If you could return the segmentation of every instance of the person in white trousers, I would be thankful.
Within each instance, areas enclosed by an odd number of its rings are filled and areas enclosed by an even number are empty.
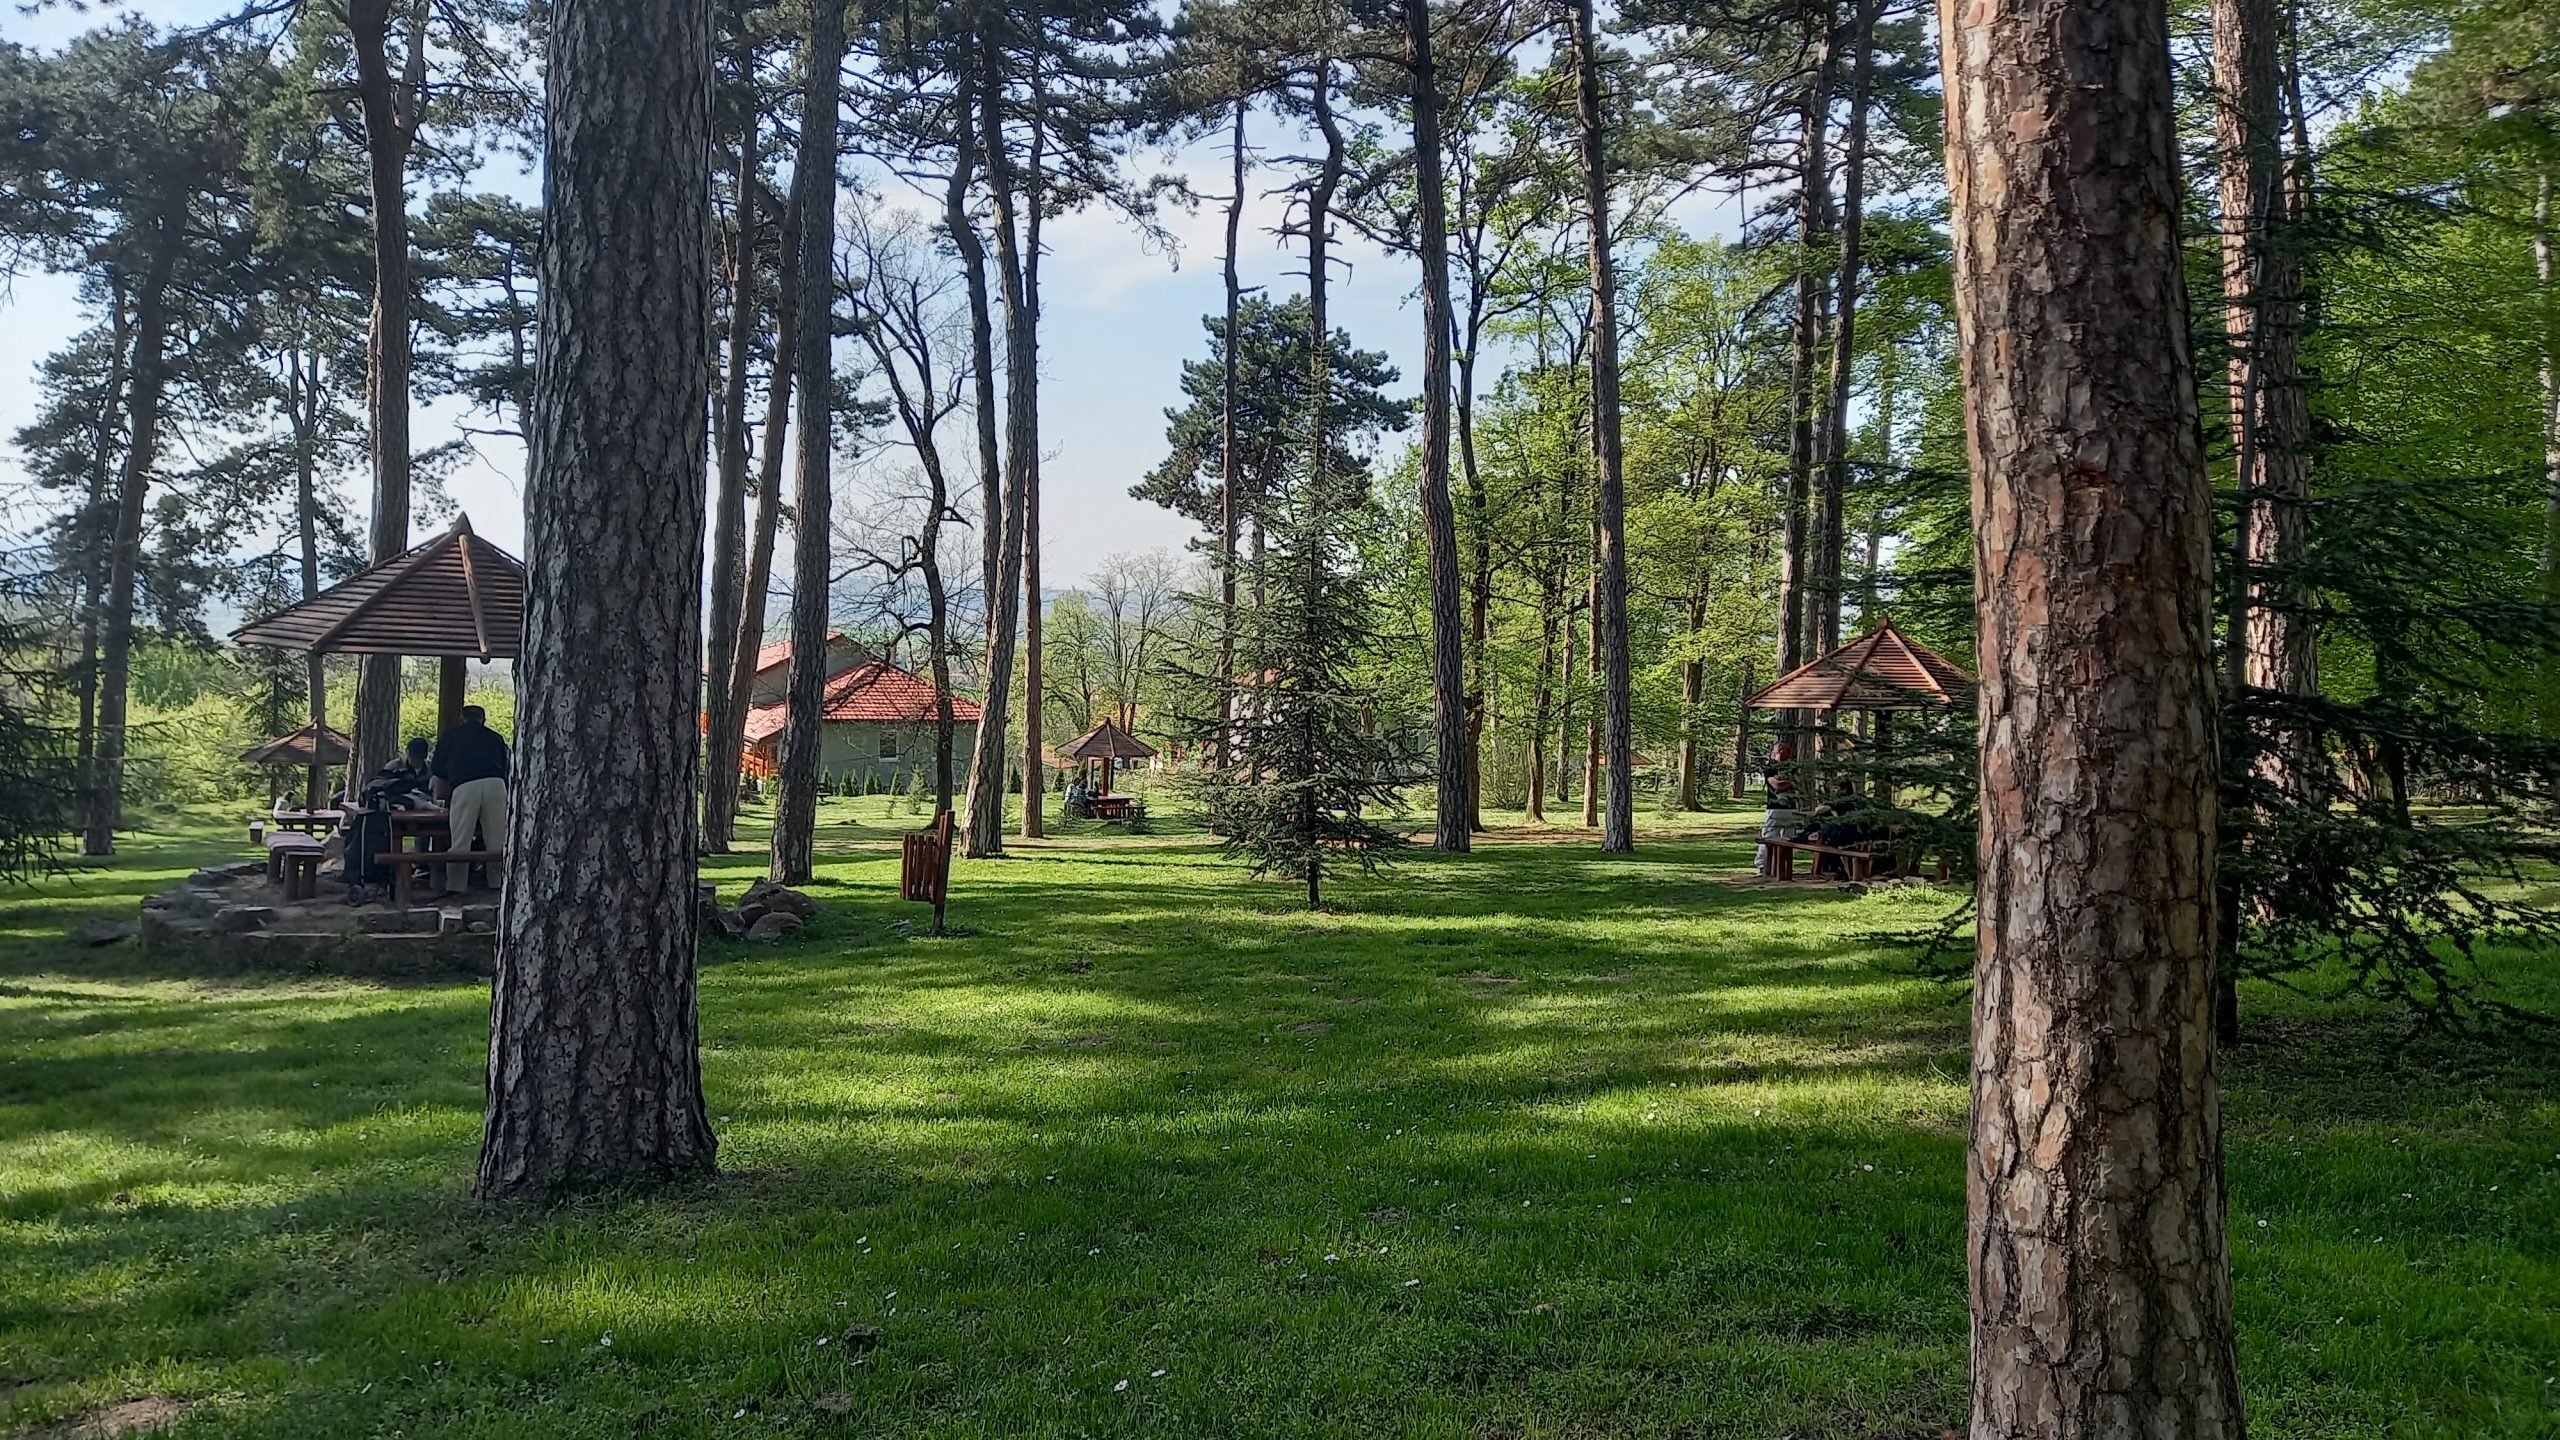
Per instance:
[[[439,737],[432,766],[433,775],[449,806],[450,845],[457,850],[504,851],[508,832],[507,746],[487,724],[483,706],[463,706],[457,722]],[[469,864],[447,865],[446,891],[460,894],[469,888]],[[502,861],[490,865],[492,883],[498,882]]]

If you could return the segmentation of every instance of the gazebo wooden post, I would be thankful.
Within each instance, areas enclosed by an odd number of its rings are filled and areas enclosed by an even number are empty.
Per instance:
[[[461,655],[441,656],[439,679],[438,710],[438,737],[458,723],[465,700],[467,671],[467,659]]]
[[[1888,769],[1891,752],[1891,710],[1879,709],[1872,713],[1872,737],[1873,757],[1871,762],[1875,772],[1873,788],[1876,803],[1881,807],[1892,808],[1895,802],[1894,788]]]

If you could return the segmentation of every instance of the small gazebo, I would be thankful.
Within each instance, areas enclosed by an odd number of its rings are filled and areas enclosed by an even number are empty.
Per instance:
[[[467,659],[516,659],[524,613],[525,568],[517,558],[475,534],[466,516],[458,516],[448,531],[382,564],[371,567],[305,601],[235,630],[236,642],[317,653],[440,657],[438,720],[440,729],[456,722],[464,701]]]
[[[352,745],[348,737],[332,727],[315,722],[242,751],[239,759],[269,773],[271,803],[280,793],[275,785],[278,771],[302,771],[308,778],[305,803],[315,809],[325,792],[324,771],[351,763]]]
[[[352,756],[352,743],[346,735],[327,725],[315,723],[261,743],[240,753],[242,762],[261,767],[301,769],[346,765]]]
[[[1890,716],[1897,711],[1947,710],[1972,693],[1974,678],[1929,647],[1907,636],[1881,616],[1875,627],[1825,655],[1782,676],[1746,699],[1749,709],[1810,714],[1822,725],[1843,711],[1873,714],[1872,751],[1880,760],[1891,748]],[[1891,785],[1879,780],[1879,798],[1890,803]]]
[[[1972,690],[1974,678],[1929,647],[1907,636],[1885,618],[1874,628],[1825,655],[1782,676],[1749,697],[1746,703],[1752,709],[1808,711],[1826,715],[1846,711],[1884,712],[1949,708]]]
[[[1129,733],[1123,723],[1133,721],[1133,707],[1123,707],[1120,719],[1103,721],[1061,748],[1061,756],[1067,762],[1079,765],[1099,761],[1102,767],[1100,793],[1109,794],[1114,767],[1119,763],[1150,760],[1156,757],[1157,750]]]

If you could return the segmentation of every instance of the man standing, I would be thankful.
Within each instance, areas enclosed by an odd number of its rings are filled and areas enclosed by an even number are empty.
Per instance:
[[[435,748],[432,773],[449,808],[450,843],[455,850],[503,851],[508,831],[507,745],[485,722],[485,710],[476,704],[462,707],[457,723],[442,733]],[[469,888],[469,864],[448,865],[446,889],[457,894]],[[492,864],[492,882],[497,880],[499,866]]]
[[[1773,856],[1767,840],[1792,838],[1793,829],[1797,822],[1797,786],[1793,768],[1794,748],[1791,742],[1781,741],[1773,747],[1770,759],[1763,772],[1765,799],[1764,821],[1756,859],[1756,871],[1764,879],[1773,873]]]

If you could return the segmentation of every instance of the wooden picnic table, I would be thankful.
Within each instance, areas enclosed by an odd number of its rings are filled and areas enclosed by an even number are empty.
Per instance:
[[[1130,818],[1133,808],[1138,802],[1137,797],[1129,795],[1098,795],[1089,797],[1084,801],[1089,814],[1096,820],[1111,821],[1124,821]]]

